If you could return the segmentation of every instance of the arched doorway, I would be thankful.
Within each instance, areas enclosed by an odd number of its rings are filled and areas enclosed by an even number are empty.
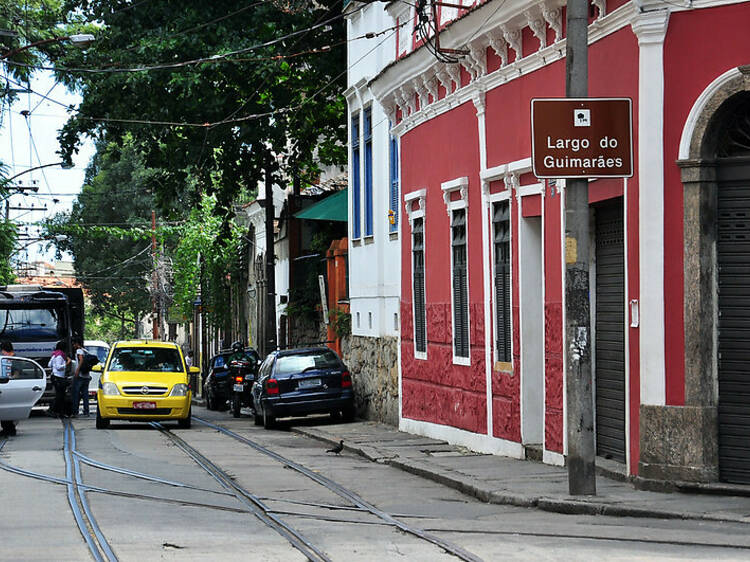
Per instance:
[[[687,438],[681,445],[671,471],[676,479],[703,481],[722,480],[729,482],[750,483],[750,414],[746,417],[743,411],[750,411],[750,361],[744,361],[745,350],[750,350],[750,67],[737,67],[716,78],[697,99],[686,121],[679,147],[679,164],[683,186],[684,355],[685,399],[684,406],[668,408]]]
[[[722,481],[750,484],[750,92],[745,92],[728,99],[720,109],[721,123],[716,123],[715,131],[717,196],[717,252],[717,306],[718,447],[719,476]]]

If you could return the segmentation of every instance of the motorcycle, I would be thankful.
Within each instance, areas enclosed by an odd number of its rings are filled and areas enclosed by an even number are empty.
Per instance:
[[[257,363],[252,360],[232,360],[228,365],[232,382],[232,391],[231,406],[233,417],[238,418],[240,415],[242,407],[249,407],[252,403],[251,388],[256,377],[257,369]]]

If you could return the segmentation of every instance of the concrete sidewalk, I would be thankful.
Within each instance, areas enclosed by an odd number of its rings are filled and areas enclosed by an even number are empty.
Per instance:
[[[568,496],[567,469],[537,462],[476,453],[444,442],[402,432],[391,426],[373,422],[359,421],[354,423],[316,426],[293,426],[293,431],[329,443],[344,441],[345,452],[356,453],[374,462],[386,464],[443,484],[486,502],[536,508],[553,512],[618,516],[688,519],[750,523],[750,489],[745,486],[710,485],[690,488],[672,484],[675,489],[691,489],[688,493],[681,491],[672,493],[638,490],[628,480],[599,475],[597,479],[597,496]],[[602,472],[615,477],[615,471],[605,468]]]

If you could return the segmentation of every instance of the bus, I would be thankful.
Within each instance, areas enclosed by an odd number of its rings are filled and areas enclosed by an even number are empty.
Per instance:
[[[72,340],[78,338],[83,340],[84,324],[84,302],[82,289],[78,288],[47,287],[27,285],[0,286],[0,340],[7,340],[12,343],[16,355],[33,359],[46,369],[47,385],[44,393],[37,405],[49,404],[54,397],[54,390],[50,380],[51,372],[48,363],[58,341],[64,341],[67,354],[72,357]]]

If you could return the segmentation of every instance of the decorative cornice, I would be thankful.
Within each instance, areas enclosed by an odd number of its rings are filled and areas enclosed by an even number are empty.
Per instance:
[[[447,64],[443,64],[439,66],[435,73],[436,77],[443,86],[446,91],[446,95],[450,95],[452,91],[452,84],[450,76],[447,69]]]
[[[479,89],[472,95],[472,100],[477,111],[477,115],[481,115],[484,114],[486,105],[486,95],[485,90]]]
[[[419,211],[424,213],[425,207],[426,189],[421,189],[408,193],[404,194],[404,199],[406,211],[410,228],[413,228],[413,219],[414,221],[416,211],[412,209],[414,200],[418,202]]]
[[[487,19],[488,10],[483,12],[481,7],[441,32],[441,43],[448,45],[468,45],[469,53],[459,64],[438,63],[430,53],[417,52],[394,64],[369,84],[375,98],[392,96],[401,109],[402,121],[392,128],[394,134],[400,135],[426,121],[467,102],[473,101],[479,92],[490,90],[564,58],[566,43],[564,38],[522,57],[521,28],[529,19],[542,21],[546,32],[547,23],[558,37],[562,30],[562,0],[545,0],[532,4],[510,3]],[[633,9],[633,4],[626,3],[589,26],[589,45],[629,25],[644,31],[654,32],[653,21],[662,21],[669,14],[649,15],[637,25],[634,21],[644,15]],[[489,46],[501,59],[501,67],[488,74],[486,53]],[[471,75],[468,85],[461,86],[461,66]],[[512,64],[508,64],[508,44],[518,55]],[[438,84],[443,85],[447,94],[438,100],[436,95]],[[474,38],[476,25],[486,24],[487,30]],[[416,110],[413,92],[420,92],[420,110]],[[432,101],[428,104],[424,90],[431,94]],[[463,43],[458,42],[465,32],[467,36]]]
[[[523,57],[522,48],[522,34],[520,29],[512,29],[504,25],[502,28],[503,37],[506,42],[515,53],[515,59],[519,60]]]
[[[441,184],[441,188],[443,192],[443,198],[446,205],[446,209],[449,216],[453,208],[457,206],[463,208],[468,207],[468,177],[464,176]],[[451,201],[451,194],[455,191],[459,191],[460,196],[460,200],[455,202]]]
[[[460,64],[453,64],[447,63],[445,67],[448,74],[450,78],[456,85],[455,89],[457,90],[461,88]]]
[[[597,19],[601,19],[607,15],[606,4],[606,0],[591,0],[592,5],[596,7],[598,11]]]
[[[508,46],[501,32],[497,30],[492,30],[488,35],[489,45],[501,60],[501,68],[508,64],[508,54],[507,50]]]
[[[553,4],[545,4],[542,11],[543,17],[555,33],[555,42],[562,40],[562,10]]]
[[[663,44],[665,39],[670,13],[669,8],[643,12],[637,12],[631,24],[632,30],[637,37],[639,45],[656,44]]]
[[[540,42],[540,46],[538,50],[540,50],[546,47],[546,22],[543,16],[535,9],[531,10],[527,10],[524,15],[526,15],[528,26]]]

